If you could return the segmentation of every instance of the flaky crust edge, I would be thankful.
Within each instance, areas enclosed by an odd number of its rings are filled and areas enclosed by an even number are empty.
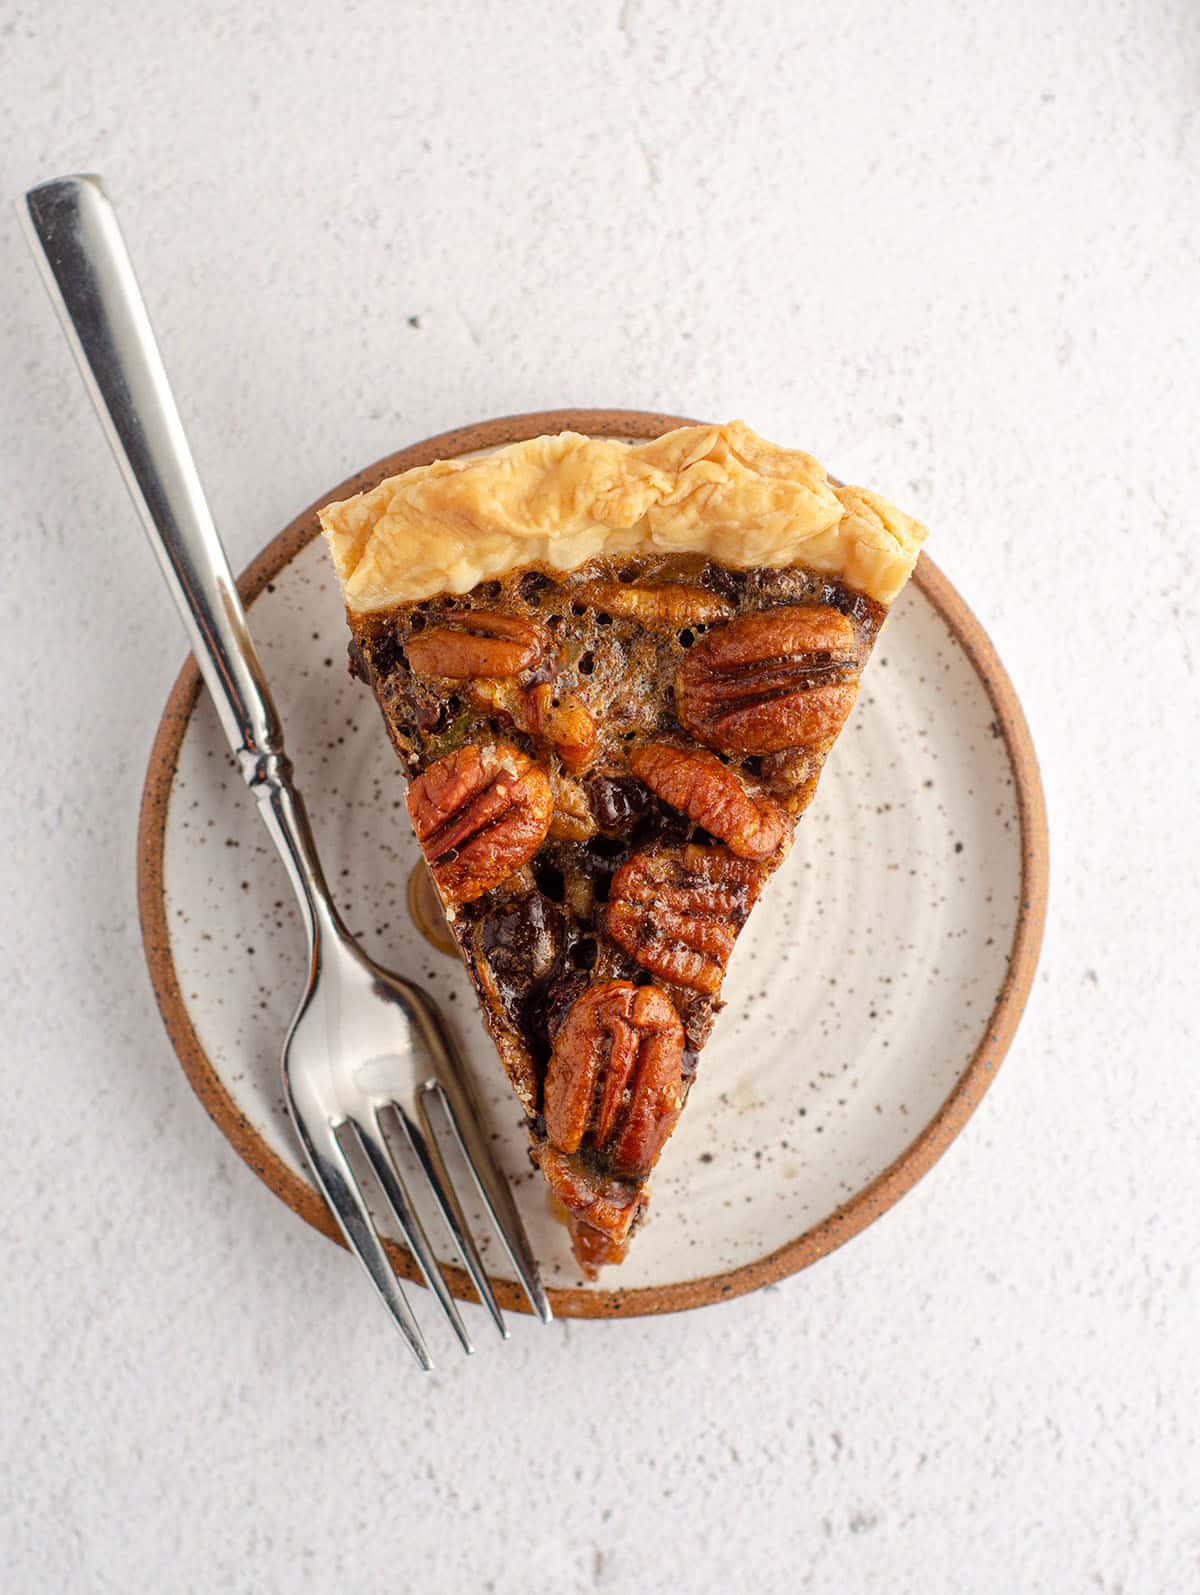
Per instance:
[[[803,565],[889,605],[909,578],[926,534],[924,526],[878,495],[861,488],[836,486],[812,456],[769,443],[740,421],[722,425],[681,427],[650,441],[632,444],[568,432],[522,441],[474,458],[438,461],[389,478],[370,491],[324,506],[319,516],[350,613],[368,614],[446,593],[461,593],[526,565],[566,573],[596,558],[653,553],[694,553],[739,569]]]

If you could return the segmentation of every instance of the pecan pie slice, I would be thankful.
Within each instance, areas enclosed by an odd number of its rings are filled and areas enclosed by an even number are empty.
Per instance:
[[[809,455],[776,447],[738,423],[682,428],[636,446],[566,433],[409,471],[320,513],[347,606],[352,670],[373,687],[407,779],[410,817],[504,1066],[526,1112],[533,1159],[567,1212],[576,1257],[586,1275],[622,1259],[647,1202],[647,1179],[678,1119],[716,1012],[732,946],[769,876],[783,860],[830,748],[854,705],[862,670],[890,604],[912,571],[925,529],[873,494],[836,485]]]

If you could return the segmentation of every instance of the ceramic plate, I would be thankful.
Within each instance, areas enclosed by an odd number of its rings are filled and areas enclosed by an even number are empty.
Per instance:
[[[955,1137],[993,1078],[1025,1002],[1040,941],[1046,881],[1044,817],[1035,761],[1014,691],[978,623],[927,557],[893,610],[870,663],[857,707],[830,760],[788,860],[770,884],[734,953],[720,1015],[682,1119],[655,1172],[649,1217],[623,1266],[586,1285],[528,1160],[519,1111],[484,1032],[464,970],[425,941],[409,918],[405,885],[418,856],[404,808],[402,778],[371,693],[347,676],[345,622],[336,582],[311,509],[282,532],[241,582],[330,881],[347,919],[373,958],[426,984],[451,1016],[467,1053],[501,1165],[513,1183],[557,1313],[588,1316],[668,1310],[713,1301],[796,1271],[885,1212]],[[140,897],[147,958],[170,1037],[201,1099],[243,1158],[295,1211],[332,1236],[334,1227],[303,1166],[280,1094],[279,1049],[305,978],[303,938],[286,881],[189,661],[174,689],[154,749],[141,816]],[[384,460],[321,497],[340,498],[407,466],[569,426],[600,435],[652,437],[678,418],[627,412],[558,412],[491,422],[443,436]],[[520,1304],[493,1247],[489,1261],[502,1302]]]

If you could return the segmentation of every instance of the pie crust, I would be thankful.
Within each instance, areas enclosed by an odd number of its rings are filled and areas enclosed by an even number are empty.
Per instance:
[[[349,612],[369,613],[444,593],[459,594],[522,565],[567,573],[595,559],[643,553],[694,553],[736,569],[799,565],[838,579],[884,605],[892,601],[912,572],[926,529],[874,492],[836,485],[811,455],[770,444],[737,420],[726,425],[681,427],[649,442],[630,444],[567,432],[520,442],[474,459],[439,461],[387,479],[370,491],[324,507],[320,516]]]

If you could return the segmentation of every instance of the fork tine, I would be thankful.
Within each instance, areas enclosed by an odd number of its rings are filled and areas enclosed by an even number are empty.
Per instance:
[[[428,1371],[434,1367],[419,1327],[372,1223],[366,1203],[335,1131],[330,1132],[328,1150],[319,1147],[305,1122],[300,1118],[293,1103],[293,1114],[307,1152],[312,1172],[352,1251],[361,1262],[395,1323],[422,1368]]]
[[[432,1109],[436,1108],[438,1117],[459,1148],[472,1174],[475,1184],[493,1227],[501,1242],[534,1313],[544,1323],[552,1322],[553,1314],[524,1228],[507,1182],[500,1177],[474,1116],[469,1100],[451,1075],[446,1082],[450,1093],[439,1079],[428,1080],[418,1090],[418,1101],[423,1118],[436,1139]]]
[[[509,1339],[509,1334],[485,1269],[476,1247],[441,1151],[418,1098],[423,1127],[418,1127],[397,1103],[390,1103],[389,1107],[402,1124],[410,1145],[428,1180],[439,1209],[469,1276],[502,1338]]]
[[[376,1114],[374,1123],[369,1129],[348,1118],[345,1123],[368,1159],[382,1190],[389,1210],[430,1289],[436,1297],[465,1352],[472,1355],[474,1349],[455,1302],[446,1285],[422,1224],[414,1210]]]

